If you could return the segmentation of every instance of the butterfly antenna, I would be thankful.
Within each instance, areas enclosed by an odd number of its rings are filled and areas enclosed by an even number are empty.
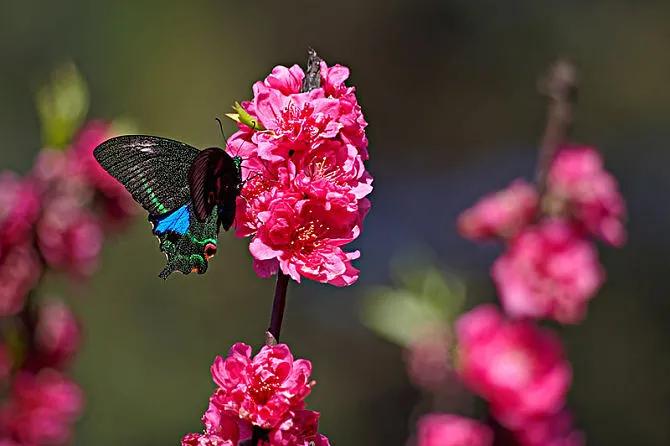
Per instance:
[[[227,139],[223,129],[222,122],[217,116],[215,119],[218,122],[220,130],[224,143],[224,145],[227,145]]]

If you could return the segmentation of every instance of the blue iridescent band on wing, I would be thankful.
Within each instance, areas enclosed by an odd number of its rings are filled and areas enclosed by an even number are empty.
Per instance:
[[[154,232],[157,233],[164,233],[170,231],[182,235],[188,231],[192,212],[190,203],[188,203],[170,213],[165,214],[152,218],[155,223]]]

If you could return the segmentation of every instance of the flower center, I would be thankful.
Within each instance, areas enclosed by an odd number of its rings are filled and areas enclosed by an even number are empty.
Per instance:
[[[314,160],[306,167],[306,173],[313,180],[318,180],[322,179],[330,181],[337,182],[343,174],[342,170],[339,166],[329,162],[329,160],[325,157]]]
[[[314,213],[312,209],[307,210],[307,221],[298,227],[294,232],[293,238],[289,245],[293,248],[301,252],[300,253],[305,255],[310,253],[316,248],[321,247],[326,234],[332,229],[328,225],[323,223],[313,215]]]
[[[276,131],[278,136],[288,138],[293,141],[301,139],[306,143],[312,142],[321,132],[324,120],[314,115],[314,107],[309,103],[304,104],[302,108],[298,108],[295,104],[291,103],[282,110],[277,122],[278,129]]]
[[[266,381],[262,381],[257,377],[254,383],[250,388],[249,392],[254,401],[255,402],[260,405],[265,405],[271,398],[275,392],[279,384],[277,377],[269,377]]]

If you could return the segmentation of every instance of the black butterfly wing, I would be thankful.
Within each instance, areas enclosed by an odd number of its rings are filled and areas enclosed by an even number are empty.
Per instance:
[[[232,157],[224,151],[218,148],[209,148],[200,152],[193,163],[189,175],[189,183],[194,214],[200,221],[204,221],[218,204],[220,221],[225,230],[229,229],[234,219],[236,198],[239,194],[242,182],[240,168]]]
[[[187,202],[190,196],[188,177],[192,164],[200,152],[198,149],[174,140],[152,136],[138,135],[126,135],[110,139],[99,145],[94,151],[95,158],[104,169],[123,184],[137,202],[141,204],[151,215],[160,215],[175,210]]]
[[[216,253],[218,232],[219,228],[217,210],[213,209],[209,216],[202,222],[195,217],[191,201],[171,212],[158,216],[150,216],[149,220],[153,223],[153,233],[159,238],[161,251],[165,252],[167,259],[167,263],[164,269],[160,272],[159,277],[166,279],[173,271],[179,271],[185,274],[192,272],[204,274],[208,267],[208,261]]]

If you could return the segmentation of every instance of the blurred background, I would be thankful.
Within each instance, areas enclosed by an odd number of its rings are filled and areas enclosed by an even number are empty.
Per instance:
[[[629,205],[629,243],[621,250],[600,247],[609,280],[591,305],[585,323],[560,330],[575,372],[570,404],[591,445],[670,445],[670,332],[668,268],[670,214],[667,140],[670,136],[670,2],[567,1],[470,1],[388,0],[320,2],[136,1],[73,1],[45,2],[5,0],[0,4],[0,168],[26,172],[41,145],[33,97],[55,67],[73,60],[89,83],[92,118],[129,118],[140,132],[179,139],[199,147],[221,144],[215,117],[228,112],[233,101],[251,97],[251,83],[262,78],[276,65],[304,64],[307,46],[313,46],[326,61],[348,65],[368,122],[371,158],[368,166],[375,178],[372,209],[359,241],[361,280],[345,290],[312,283],[291,284],[283,338],[298,356],[312,359],[318,384],[310,398],[310,407],[322,412],[321,429],[335,445],[402,445],[410,434],[422,395],[408,381],[401,350],[360,323],[361,301],[409,265],[432,267],[456,277],[465,290],[465,307],[496,299],[488,271],[500,248],[461,240],[455,230],[456,215],[484,193],[505,186],[515,177],[531,178],[544,117],[544,103],[536,92],[536,79],[557,54],[574,58],[581,72],[581,84],[575,138],[600,147]],[[237,340],[260,346],[269,315],[274,282],[255,277],[246,241],[224,233],[220,238],[219,253],[206,276],[171,277],[166,283],[155,277],[165,262],[144,218],[138,218],[131,230],[107,243],[99,272],[88,283],[74,289],[52,279],[47,287],[70,297],[85,325],[86,341],[73,373],[87,394],[87,410],[79,424],[75,445],[176,445],[184,433],[200,430],[200,418],[213,387],[209,375],[210,361]]]

